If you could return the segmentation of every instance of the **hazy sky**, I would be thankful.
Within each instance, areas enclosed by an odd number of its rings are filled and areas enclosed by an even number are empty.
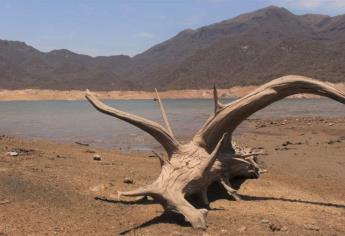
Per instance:
[[[284,6],[295,14],[316,13],[332,15],[345,14],[345,0],[126,0],[14,0],[0,0],[0,39],[23,41],[43,51],[65,48],[80,53],[91,55],[115,55],[122,54],[133,55],[142,52],[150,47],[175,35],[180,31],[187,28],[195,28],[234,17],[234,16],[271,5]]]

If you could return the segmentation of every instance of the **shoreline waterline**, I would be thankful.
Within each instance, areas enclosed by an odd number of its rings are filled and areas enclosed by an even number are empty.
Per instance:
[[[4,90],[0,90],[0,101],[33,101],[56,100],[84,100],[85,91],[81,90],[66,90],[34,89],[10,90]],[[110,100],[149,100],[155,98],[156,96],[154,91],[91,91],[94,93],[101,99]],[[160,91],[159,94],[162,99],[213,99],[213,89],[191,89],[189,90],[176,90]],[[225,89],[218,89],[218,93],[221,98],[238,98],[244,96],[258,88],[260,86],[237,86]],[[292,96],[292,98],[317,98],[318,96],[306,94],[301,94]],[[336,84],[328,83],[341,91],[345,91],[345,83],[338,83]]]

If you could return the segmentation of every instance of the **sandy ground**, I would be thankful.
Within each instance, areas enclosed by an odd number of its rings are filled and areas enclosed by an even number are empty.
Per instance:
[[[84,99],[85,91],[75,90],[68,91],[48,90],[27,89],[23,90],[0,90],[0,101],[28,100],[79,100]],[[92,91],[95,93],[102,99],[126,99],[124,100],[133,99],[152,99],[156,97],[155,92],[139,91]],[[159,92],[161,98],[170,99],[178,99],[201,98],[212,98],[213,94],[212,90],[173,90],[169,91],[165,91]],[[253,86],[248,87],[236,87],[228,89],[219,89],[220,96],[225,97],[237,97],[242,96],[250,92],[256,88],[257,87]]]
[[[23,90],[0,90],[0,101],[30,100],[80,100],[84,99],[85,91],[74,90],[68,91],[48,90],[27,89]],[[102,99],[152,99],[156,97],[155,92],[139,91],[92,91],[95,93]],[[207,98],[213,98],[213,91],[209,89],[205,89],[203,90],[177,90],[165,91],[159,92],[161,98],[166,99],[184,99]],[[245,87],[234,87],[227,89],[218,89],[219,97],[232,98],[241,97],[248,94],[252,91],[258,87],[256,86],[249,86]],[[331,84],[340,90],[345,91],[345,83],[341,83],[337,84]],[[293,96],[296,97],[302,98],[311,97],[316,97],[309,95],[302,95]]]
[[[260,157],[260,164],[269,171],[256,180],[251,180],[245,183],[240,191],[245,201],[236,202],[229,200],[221,189],[216,188],[209,191],[209,196],[212,201],[208,217],[208,227],[206,231],[193,230],[180,214],[172,213],[164,213],[159,205],[148,202],[132,203],[127,199],[120,201],[106,201],[94,198],[106,196],[110,199],[117,190],[128,190],[151,182],[159,173],[159,161],[155,158],[142,155],[122,154],[114,150],[97,149],[75,144],[61,144],[39,140],[25,140],[3,136],[0,140],[0,235],[116,235],[120,234],[139,235],[345,235],[345,118],[331,119],[307,118],[291,119],[282,120],[248,120],[248,125],[252,127],[252,131],[235,137],[238,143],[251,147],[262,147],[268,155]],[[94,151],[102,156],[102,160],[98,161],[93,159]],[[134,180],[133,184],[123,183],[127,176]],[[9,156],[8,151],[17,151],[19,156]]]

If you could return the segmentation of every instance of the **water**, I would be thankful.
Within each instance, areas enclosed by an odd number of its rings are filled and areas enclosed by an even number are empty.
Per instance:
[[[142,131],[124,122],[96,111],[90,104],[85,101],[14,101],[12,102],[0,102],[0,134],[5,134],[20,137],[25,137],[55,140],[65,142],[83,142],[91,144],[92,146],[107,147],[112,147],[126,151],[141,150],[149,150],[160,146],[153,138]],[[199,129],[213,111],[213,101],[202,99],[184,100],[165,100],[164,103],[172,128],[176,136],[180,139],[187,140]],[[285,99],[274,104],[256,113],[250,118],[268,118],[310,116],[335,117],[345,117],[345,112],[344,105],[328,99]],[[108,100],[106,103],[119,109],[159,122],[163,124],[158,104],[151,100]],[[238,130],[245,129],[242,125]],[[223,102],[229,102],[232,100],[226,100]]]

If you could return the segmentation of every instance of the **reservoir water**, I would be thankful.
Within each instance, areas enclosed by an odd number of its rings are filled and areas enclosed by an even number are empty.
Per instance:
[[[151,137],[137,128],[115,118],[103,114],[95,110],[90,104],[85,101],[13,101],[9,102],[0,102],[0,134],[4,134],[19,137],[45,139],[54,140],[62,142],[83,142],[88,143],[92,146],[117,148],[126,151],[146,150],[160,146]],[[213,111],[213,100],[201,99],[195,99],[187,100],[180,99],[176,100],[163,100],[173,131],[177,137],[184,140],[189,139],[202,125]],[[286,99],[273,104],[255,114],[249,118],[307,117],[308,116],[331,117],[345,117],[345,106],[330,99]],[[104,103],[127,112],[133,113],[158,122],[163,124],[158,104],[152,100],[109,100]],[[238,132],[246,128],[242,125],[237,131]],[[229,102],[232,100],[225,100],[222,102]]]

